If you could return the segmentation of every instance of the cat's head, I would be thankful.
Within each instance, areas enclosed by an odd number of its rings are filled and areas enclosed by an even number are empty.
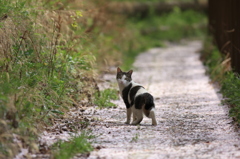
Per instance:
[[[129,72],[123,72],[118,66],[117,70],[117,74],[116,77],[118,84],[123,86],[127,86],[132,80],[131,76],[133,72],[133,70],[127,71]]]

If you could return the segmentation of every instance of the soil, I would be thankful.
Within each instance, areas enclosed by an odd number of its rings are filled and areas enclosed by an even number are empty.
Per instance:
[[[137,159],[173,158],[171,159],[182,158],[206,158],[217,159],[221,158],[225,159],[240,158],[239,135],[232,123],[232,119],[228,115],[228,106],[221,104],[222,96],[218,93],[219,89],[211,83],[209,78],[205,73],[205,69],[202,63],[199,59],[199,52],[202,46],[200,41],[194,41],[179,45],[170,44],[165,48],[155,48],[141,54],[136,60],[134,64],[133,80],[144,85],[155,98],[157,126],[152,126],[149,118],[145,117],[139,126],[128,125],[124,124],[126,117],[126,109],[122,99],[113,102],[119,106],[117,108],[89,110],[84,111],[85,116],[91,117],[98,120],[92,121],[90,127],[93,134],[97,136],[93,144],[96,149],[87,157],[91,159],[106,158],[116,158],[123,159],[128,158]],[[103,79],[111,83],[116,83],[114,74],[106,74]]]

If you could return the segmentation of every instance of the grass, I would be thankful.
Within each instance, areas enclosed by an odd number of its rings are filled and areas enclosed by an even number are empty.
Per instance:
[[[202,48],[204,48],[201,55],[201,59],[203,60],[204,65],[206,65],[207,71],[207,72],[213,80],[214,81],[219,80],[217,81],[222,81],[223,79],[223,68],[221,64],[224,60],[224,57],[219,51],[212,43],[212,39],[211,37],[207,37],[205,40],[204,47]]]
[[[95,96],[94,104],[98,106],[100,108],[104,108],[115,107],[116,105],[110,101],[112,100],[116,100],[118,99],[118,95],[117,90],[113,89],[106,89],[102,91],[96,93]]]
[[[139,133],[136,133],[135,136],[133,136],[130,142],[135,142],[136,143],[139,139]]]
[[[171,12],[162,16],[158,16],[153,13],[144,19],[140,18],[130,18],[127,23],[127,26],[133,35],[134,38],[129,38],[128,47],[123,53],[123,58],[122,62],[123,64],[122,68],[127,70],[130,69],[135,58],[138,54],[150,48],[157,47],[164,47],[166,41],[174,42],[178,42],[183,39],[203,39],[206,33],[207,17],[202,13],[197,12],[192,10],[182,11],[176,6]]]
[[[122,64],[126,70],[130,69],[135,58],[139,53],[153,47],[164,46],[164,40],[177,41],[184,37],[191,38],[196,36],[200,36],[203,31],[201,26],[205,24],[206,20],[205,16],[199,13],[192,11],[181,12],[177,7],[170,13],[160,17],[152,15],[144,19],[127,19],[115,15],[111,15],[102,9],[107,2],[101,1],[102,3],[89,1],[85,3],[69,4],[70,1],[47,1],[43,0],[37,2],[28,0],[24,1],[14,1],[2,0],[0,3],[0,74],[0,158],[13,158],[19,151],[21,147],[13,142],[15,137],[27,144],[23,148],[29,148],[38,142],[38,133],[45,129],[43,127],[51,125],[54,120],[63,117],[70,108],[80,105],[86,100],[89,106],[93,102],[100,107],[115,107],[111,100],[117,98],[116,90],[107,89],[98,93],[98,89],[96,81],[94,80],[95,70],[105,70],[112,66],[118,66]],[[75,140],[79,142],[83,140],[77,138],[72,141],[59,143],[55,151],[62,151],[67,143],[73,144],[78,144]],[[81,145],[80,147],[76,151],[81,152]],[[153,29],[155,33],[151,32],[154,25]],[[57,155],[62,152],[56,152]],[[176,28],[172,27],[173,24]]]
[[[89,135],[85,132],[82,132],[80,136],[76,136],[71,139],[68,141],[60,141],[56,143],[52,146],[52,148],[54,151],[54,158],[61,159],[67,159],[71,158],[75,155],[81,153],[79,154],[84,154],[92,151],[93,149],[90,142],[87,140],[95,137],[91,135]]]
[[[232,72],[227,72],[224,77],[224,79],[221,86],[221,91],[223,95],[226,98],[222,101],[225,103],[229,105],[230,107],[229,115],[234,118],[237,123],[240,124],[240,88],[240,78],[239,74],[236,74]]]
[[[205,43],[204,49],[202,53],[202,58],[204,62],[208,69],[208,73],[209,73],[211,78],[214,82],[218,82],[220,86],[220,91],[223,95],[224,98],[222,102],[230,106],[229,115],[238,123],[240,123],[240,99],[239,101],[240,93],[240,84],[239,75],[231,70],[229,59],[229,55],[225,55],[220,52],[212,43],[212,39],[208,37]]]
[[[81,32],[81,28],[76,26],[76,19],[81,19],[79,12],[71,11],[66,14],[49,11],[44,11],[42,1],[35,3],[33,9],[30,1],[12,2],[3,0],[1,5],[0,17],[7,17],[0,20],[0,31],[1,35],[0,40],[1,45],[0,52],[0,121],[5,126],[1,127],[0,138],[0,157],[7,158],[11,158],[17,153],[20,146],[13,144],[14,135],[29,145],[33,145],[37,140],[37,134],[45,125],[51,125],[52,119],[61,118],[68,109],[81,103],[82,100],[86,99],[91,103],[92,97],[95,90],[92,69],[93,64],[95,61],[95,56],[90,52],[93,47],[89,47],[85,44],[89,37],[82,32],[81,39],[70,33]],[[71,14],[71,19],[67,14]],[[71,32],[66,35],[66,31]]]
[[[139,3],[144,2],[150,2],[149,0],[111,0],[114,1],[124,2],[122,1],[131,2],[141,2]],[[151,2],[171,2],[176,2],[176,0],[151,0]],[[181,0],[181,2],[194,2],[194,0]]]

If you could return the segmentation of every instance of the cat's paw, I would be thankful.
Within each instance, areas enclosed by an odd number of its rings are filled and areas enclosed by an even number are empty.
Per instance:
[[[125,124],[130,124],[130,121],[126,121]]]
[[[132,122],[131,125],[136,125],[140,123],[137,122]]]
[[[153,120],[152,123],[153,126],[157,126],[157,124],[156,120]]]

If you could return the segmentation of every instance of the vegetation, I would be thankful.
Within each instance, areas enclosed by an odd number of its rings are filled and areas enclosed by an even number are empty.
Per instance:
[[[110,101],[113,100],[117,100],[118,98],[118,94],[117,90],[113,89],[105,89],[105,90],[98,92],[95,94],[94,104],[95,104],[101,108],[113,107],[117,106],[115,104]]]
[[[65,13],[61,11],[47,11],[48,6],[56,6],[45,2],[38,2],[33,5],[30,1],[14,2],[3,0],[0,5],[1,9],[0,15],[1,19],[0,24],[0,31],[1,35],[0,40],[1,47],[0,48],[0,121],[0,158],[8,157],[11,158],[16,154],[21,146],[28,147],[33,151],[37,151],[35,144],[38,133],[44,126],[52,123],[53,119],[61,117],[70,108],[80,104],[85,98],[91,103],[91,95],[94,91],[94,80],[92,80],[92,69],[95,58],[91,50],[93,48],[86,45],[88,38],[84,33],[81,33],[81,38],[76,37],[76,33],[82,32],[77,20],[81,21],[82,11],[69,11]],[[14,137],[24,141],[24,145],[13,144]],[[86,87],[86,83],[91,87]],[[45,4],[46,10],[43,9]]]
[[[222,81],[223,79],[223,74],[224,74],[222,65],[220,64],[224,61],[224,57],[219,51],[212,43],[212,39],[213,40],[211,37],[207,37],[204,44],[204,50],[202,51],[201,58],[203,61],[204,65],[208,66],[207,67],[207,72],[213,80],[214,81],[219,80],[217,81]]]
[[[0,5],[0,118],[0,158],[13,158],[21,147],[27,147],[33,153],[38,151],[37,140],[38,133],[44,130],[45,126],[52,125],[54,120],[63,117],[70,108],[79,106],[84,102],[91,106],[93,102],[100,107],[114,107],[110,100],[118,98],[116,90],[108,89],[99,92],[95,78],[98,71],[105,71],[111,66],[116,66],[123,65],[124,69],[130,69],[135,57],[141,52],[149,48],[163,46],[165,40],[174,41],[178,41],[183,38],[192,38],[200,35],[205,32],[203,27],[206,23],[206,18],[203,14],[192,11],[182,11],[176,7],[171,13],[158,17],[153,14],[145,19],[134,18],[126,19],[120,15],[109,15],[103,8],[107,5],[108,1],[101,1],[75,2],[66,0],[62,1],[45,1],[47,0],[35,1],[28,0],[22,1],[17,1],[1,0]],[[68,142],[58,142],[53,148],[56,156],[63,156],[70,153],[80,153],[90,151],[92,148],[85,139],[87,136],[82,136],[76,137]],[[81,149],[70,149],[63,151],[66,147],[79,147]],[[16,144],[16,140],[20,140],[22,145]],[[83,146],[79,145],[83,141]]]
[[[166,41],[174,42],[178,42],[183,39],[203,39],[206,32],[207,17],[202,13],[197,12],[192,10],[182,11],[176,6],[170,13],[160,16],[158,16],[153,13],[147,17],[143,19],[134,17],[127,21],[127,27],[131,30],[133,35],[137,40],[133,40],[129,41],[129,49],[123,53],[123,58],[124,64],[123,69],[127,70],[130,69],[133,62],[136,56],[140,53],[150,48],[155,47],[163,47]]]
[[[222,84],[221,91],[224,97],[226,97],[226,98],[223,102],[229,105],[231,108],[229,112],[230,116],[234,118],[238,124],[239,123],[240,123],[240,89],[240,79],[238,74],[233,74],[235,73],[231,72],[232,71],[226,73],[224,80]]]
[[[88,136],[86,132],[81,132],[83,133],[79,136],[74,137],[70,140],[66,142],[60,141],[54,144],[52,147],[55,152],[54,154],[54,158],[61,159],[67,159],[71,158],[75,155],[79,153],[83,154],[86,153],[87,153],[93,150],[93,148],[89,142],[89,141],[86,140],[93,138],[94,136],[89,135]]]
[[[237,123],[240,123],[240,102],[239,98],[240,94],[240,84],[239,75],[235,73],[231,70],[229,55],[225,55],[220,52],[212,43],[212,39],[208,38],[205,43],[204,49],[202,53],[202,58],[204,62],[208,69],[208,72],[213,80],[213,81],[218,82],[221,88],[221,93],[223,94],[224,98],[223,103],[228,104],[230,107],[229,115],[234,118]]]
[[[176,0],[151,0],[151,2],[171,2],[176,2]],[[150,2],[149,0],[132,0],[135,2]],[[181,2],[194,2],[197,0],[181,0]],[[119,1],[120,2],[125,1],[129,2],[129,0],[112,0],[115,1]]]
[[[137,142],[139,138],[139,133],[136,133],[135,136],[133,136],[130,142]]]

